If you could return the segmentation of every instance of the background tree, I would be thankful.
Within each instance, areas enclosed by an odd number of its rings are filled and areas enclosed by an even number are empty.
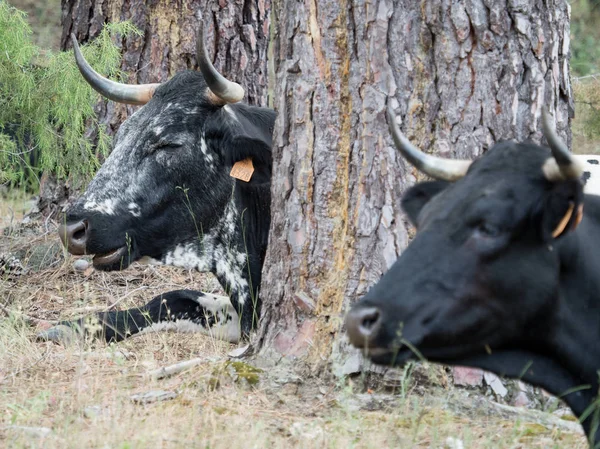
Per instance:
[[[541,139],[539,119],[542,105],[547,104],[555,110],[559,132],[570,141],[568,128],[573,110],[568,61],[570,40],[567,1],[474,0],[460,3],[441,0],[379,0],[371,3],[363,0],[308,0],[304,2],[277,0],[273,5],[275,107],[278,112],[274,138],[273,198],[271,232],[262,285],[263,319],[257,342],[262,349],[301,358],[318,368],[332,361],[335,372],[348,373],[359,369],[359,357],[349,357],[342,329],[343,311],[387,270],[406,246],[412,231],[400,209],[400,196],[420,175],[399,157],[390,139],[384,111],[387,100],[392,101],[404,133],[419,147],[445,157],[474,158],[501,139]]]

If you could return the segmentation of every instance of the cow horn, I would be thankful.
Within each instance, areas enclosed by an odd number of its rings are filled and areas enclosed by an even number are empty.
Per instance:
[[[77,65],[81,73],[90,86],[105,97],[111,100],[122,103],[141,105],[146,104],[152,97],[156,89],[161,84],[152,84],[132,85],[124,84],[112,81],[104,77],[95,71],[84,58],[81,52],[75,35],[71,34],[72,42]]]
[[[388,101],[387,113],[388,125],[394,141],[397,148],[406,159],[419,170],[433,178],[448,181],[455,181],[465,176],[472,161],[460,160],[444,159],[427,154],[421,151],[409,142],[409,141],[402,133],[395,119],[395,114],[391,106]]]
[[[579,161],[573,158],[567,146],[557,134],[554,124],[546,107],[542,107],[542,119],[543,133],[552,152],[553,157],[548,159],[544,164],[543,171],[547,179],[551,181],[557,181],[569,179],[579,179],[583,172],[583,168]]]
[[[210,90],[217,98],[212,100],[216,103],[235,103],[240,101],[245,95],[244,89],[238,84],[228,80],[216,70],[208,56],[205,43],[204,24],[200,11],[198,11],[199,28],[197,40],[197,62],[204,79]]]

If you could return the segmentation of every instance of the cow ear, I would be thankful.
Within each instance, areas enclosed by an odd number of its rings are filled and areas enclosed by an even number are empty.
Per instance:
[[[249,181],[241,180],[237,182],[244,184],[262,184],[270,182],[272,162],[272,135],[275,117],[274,111],[239,104],[225,106],[226,110],[222,110],[220,115],[215,115],[212,121],[206,123],[206,134],[214,134],[217,138],[213,140],[220,150],[226,170],[240,171],[240,169],[246,173],[252,172]],[[242,176],[237,179],[246,178]]]
[[[227,167],[231,166],[232,170],[231,175],[237,178],[234,174],[235,170],[242,166],[252,167],[251,178],[247,181],[240,181],[252,184],[261,184],[270,183],[272,164],[271,139],[262,139],[255,136],[239,135],[233,138],[227,149],[225,156],[225,162]]]
[[[408,216],[412,224],[416,227],[418,227],[418,217],[423,207],[434,197],[451,184],[445,181],[432,181],[430,182],[422,182],[410,188],[404,195],[402,199],[402,208]]]
[[[581,183],[575,180],[571,180],[555,184],[547,195],[543,204],[543,210],[541,214],[541,234],[545,242],[549,242],[561,237],[576,229],[583,217],[583,189]]]

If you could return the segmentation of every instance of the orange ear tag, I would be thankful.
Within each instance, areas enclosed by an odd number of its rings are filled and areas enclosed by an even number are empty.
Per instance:
[[[570,220],[573,213],[574,208],[574,204],[570,203],[567,211],[552,233],[552,238],[556,238],[562,234]]]
[[[241,180],[245,182],[249,182],[253,174],[254,170],[251,157],[246,159],[236,162],[231,169],[230,176],[237,179]]]

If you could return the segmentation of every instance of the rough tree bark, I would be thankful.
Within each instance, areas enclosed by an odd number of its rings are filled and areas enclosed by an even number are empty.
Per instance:
[[[142,36],[131,36],[121,41],[123,58],[121,70],[129,74],[128,83],[149,83],[165,81],[181,70],[195,68],[197,21],[195,14],[197,10],[202,10],[207,29],[207,37],[214,49],[214,61],[216,68],[230,79],[239,83],[245,88],[247,94],[244,101],[250,104],[267,106],[267,51],[269,32],[270,0],[231,0],[226,2],[213,0],[172,1],[168,0],[62,0],[62,33],[60,47],[64,50],[71,48],[70,34],[74,32],[80,43],[93,39],[99,34],[104,23],[129,20],[143,32]],[[114,134],[122,122],[138,108],[102,100],[96,107],[100,122],[107,126],[108,134]],[[58,201],[57,194],[67,192],[46,175],[41,187],[41,206]]]
[[[147,83],[165,81],[181,70],[195,68],[197,21],[195,14],[198,10],[202,11],[207,27],[207,37],[215,50],[215,67],[230,79],[239,83],[246,89],[246,103],[266,106],[267,94],[267,54],[270,0],[235,0],[226,2],[210,0],[175,1],[163,0],[146,1],[138,0],[63,0],[61,49],[71,48],[69,35],[73,32],[81,43],[98,36],[104,23],[129,20],[144,33],[141,37],[133,36],[123,40],[123,61],[121,69],[130,74],[129,82]],[[110,102],[101,117],[114,128],[126,117],[124,107]]]
[[[271,235],[262,283],[263,319],[256,343],[263,352],[274,351],[306,360],[314,368],[333,364],[334,372],[349,373],[358,370],[361,358],[348,347],[343,331],[343,312],[391,266],[408,242],[412,231],[400,208],[401,194],[421,176],[398,156],[390,139],[384,111],[387,99],[391,99],[404,132],[418,147],[445,157],[475,158],[497,141],[508,139],[540,141],[540,108],[545,103],[556,111],[559,131],[570,141],[568,128],[573,110],[568,64],[569,28],[567,1],[559,0],[469,0],[462,3],[448,0],[303,0],[274,0],[273,11],[275,85],[274,100],[278,115],[275,131]]]

